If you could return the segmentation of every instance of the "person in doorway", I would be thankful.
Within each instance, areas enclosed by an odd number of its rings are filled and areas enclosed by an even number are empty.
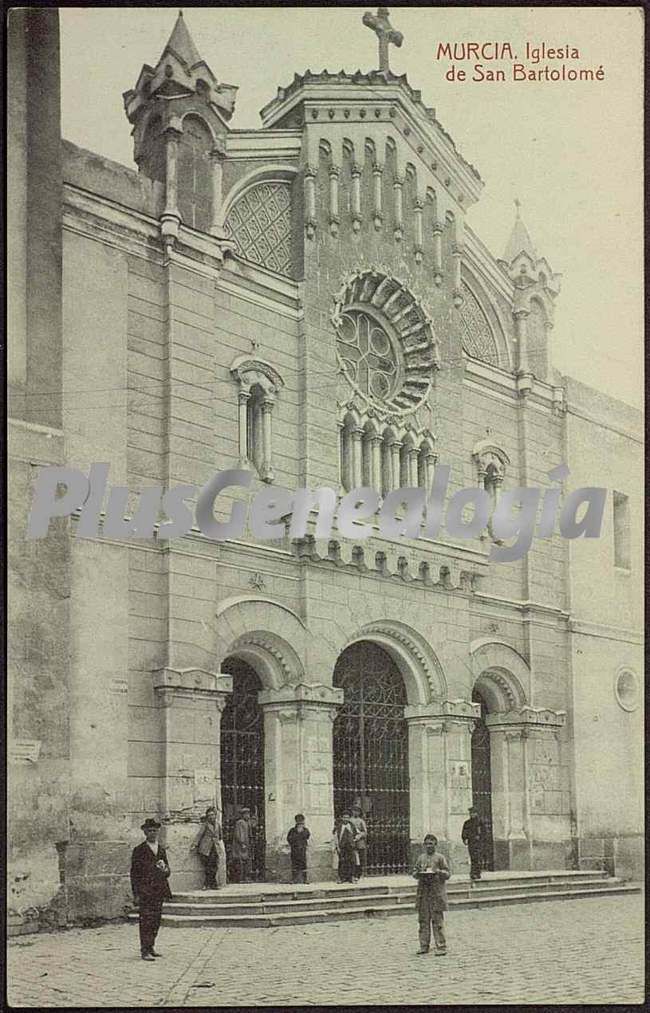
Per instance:
[[[362,814],[362,810],[360,805],[355,805],[352,809],[352,816],[351,821],[355,834],[355,848],[356,852],[355,861],[355,878],[358,879],[362,876],[367,875],[367,826]]]
[[[239,816],[234,826],[232,844],[232,857],[238,883],[244,883],[250,881],[252,877],[252,838],[251,815],[249,807],[242,807],[239,812]]]
[[[350,883],[354,881],[356,865],[355,860],[356,855],[355,840],[355,835],[350,812],[344,812],[336,832],[336,848],[338,855],[338,877],[340,883]]]
[[[219,884],[217,880],[217,874],[220,862],[219,844],[221,840],[221,827],[217,817],[217,807],[211,806],[206,811],[202,827],[195,842],[192,846],[192,850],[196,850],[204,868],[204,889],[219,889]]]
[[[292,883],[307,883],[307,849],[310,833],[305,824],[305,818],[303,814],[296,814],[295,819],[295,825],[288,831],[287,838],[291,853]]]
[[[130,878],[134,901],[139,907],[139,929],[141,956],[143,960],[151,961],[162,955],[154,950],[154,946],[161,920],[163,902],[172,898],[169,882],[170,870],[165,849],[158,843],[158,835],[162,824],[149,817],[141,826],[146,839],[133,849],[131,863]]]
[[[470,880],[477,880],[481,878],[481,869],[485,844],[485,827],[475,807],[470,807],[469,812],[469,818],[464,822],[461,833],[463,843],[468,847],[470,859]]]
[[[423,846],[424,850],[417,859],[413,873],[418,882],[416,901],[419,923],[419,954],[429,953],[432,927],[436,956],[446,955],[447,950],[444,926],[444,912],[448,909],[446,889],[446,881],[451,877],[445,857],[436,851],[437,839],[434,834],[428,834],[424,837]]]

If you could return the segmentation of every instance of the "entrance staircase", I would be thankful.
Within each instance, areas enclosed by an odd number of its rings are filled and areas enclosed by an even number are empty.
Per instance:
[[[238,927],[271,927],[413,913],[417,883],[409,876],[370,877],[355,884],[319,883],[303,885],[277,884],[231,884],[218,891],[201,890],[175,894],[173,900],[164,904],[162,923],[167,926]],[[597,870],[579,871],[560,870],[552,871],[484,873],[481,880],[473,883],[466,877],[451,877],[447,887],[450,908],[457,909],[551,900],[620,895],[640,891],[640,885],[628,883]]]

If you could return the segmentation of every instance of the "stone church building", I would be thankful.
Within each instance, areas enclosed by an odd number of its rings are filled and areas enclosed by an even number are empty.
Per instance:
[[[237,807],[252,809],[257,880],[289,878],[287,831],[301,811],[311,831],[310,879],[333,879],[332,826],[345,807],[359,802],[369,825],[369,874],[402,873],[426,831],[435,831],[456,875],[469,871],[459,829],[473,803],[489,826],[488,869],[605,868],[638,877],[642,855],[641,418],[632,408],[555,371],[549,357],[550,330],[562,304],[559,276],[535,247],[518,208],[507,250],[494,257],[470,226],[483,183],[418,90],[389,68],[389,47],[402,41],[382,10],[364,19],[379,39],[379,69],[296,74],[261,110],[261,128],[232,128],[237,86],[218,81],[181,14],[161,55],[152,52],[123,101],[137,168],[123,166],[60,139],[57,11],[14,11],[10,20],[10,355],[9,906],[15,918],[42,924],[120,915],[129,899],[128,859],[145,815],[162,819],[176,889],[199,886],[202,874],[190,846],[207,804],[221,808],[227,846]],[[185,537],[136,539],[78,534],[79,516],[53,521],[46,539],[26,541],[26,520],[39,467],[64,463],[85,473],[97,462],[110,463],[109,485],[129,486],[131,518],[146,487],[202,486],[219,470],[242,468],[254,473],[250,491],[229,489],[216,500],[217,518],[260,489],[429,488],[440,465],[450,466],[449,492],[479,485],[495,500],[511,487],[550,488],[549,470],[568,463],[566,490],[601,485],[609,491],[600,539],[535,538],[528,554],[512,563],[490,561],[491,526],[473,539],[383,537],[376,523],[370,539],[316,538],[314,514],[303,538],[212,540],[195,528]]]

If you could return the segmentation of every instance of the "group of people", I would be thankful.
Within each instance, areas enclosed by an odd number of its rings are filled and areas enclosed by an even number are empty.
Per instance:
[[[131,865],[131,885],[134,898],[139,908],[139,931],[142,960],[152,961],[161,955],[154,948],[161,920],[163,903],[172,897],[169,885],[170,869],[165,848],[157,841],[161,825],[157,820],[149,818],[141,825],[146,839],[133,850]],[[413,874],[418,883],[416,898],[419,926],[420,954],[429,953],[432,933],[436,956],[447,953],[443,914],[447,909],[446,881],[451,877],[445,856],[436,851],[437,839],[432,833],[424,837],[422,851],[415,863]],[[356,882],[367,870],[368,831],[360,806],[354,806],[351,812],[345,811],[333,831],[338,860],[339,883]],[[202,826],[192,846],[202,861],[205,878],[204,889],[217,889],[226,883],[226,853],[216,807],[210,807],[206,812]],[[231,857],[239,883],[251,879],[253,841],[250,809],[243,807],[240,811],[233,830]],[[461,837],[469,852],[471,880],[480,879],[487,829],[473,806],[461,830]],[[297,814],[287,837],[291,856],[292,882],[307,883],[307,851],[310,834],[303,814]]]

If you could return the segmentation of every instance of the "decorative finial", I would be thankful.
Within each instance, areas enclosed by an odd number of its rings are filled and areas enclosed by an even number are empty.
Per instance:
[[[516,217],[520,219],[520,213],[521,203],[518,197],[514,199],[514,203],[516,208]]]
[[[362,20],[364,25],[374,31],[378,39],[379,61],[379,70],[386,73],[390,72],[389,61],[389,44],[394,44],[397,48],[401,47],[403,40],[403,35],[398,31],[394,30],[390,24],[387,7],[378,7],[376,16],[369,12],[365,13]]]

